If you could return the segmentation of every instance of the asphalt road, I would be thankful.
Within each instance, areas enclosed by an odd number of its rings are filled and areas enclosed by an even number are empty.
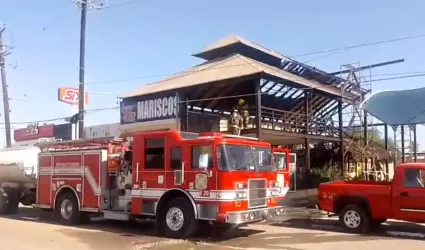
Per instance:
[[[286,250],[331,250],[336,249],[340,250],[397,249],[422,250],[425,246],[425,227],[421,225],[394,222],[384,225],[377,231],[367,236],[344,234],[335,219],[286,218],[282,220],[256,224],[245,227],[225,236],[201,238],[189,240],[173,240],[154,236],[153,222],[133,223],[126,223],[111,221],[94,221],[84,227],[68,227],[55,224],[51,213],[41,212],[35,209],[27,208],[21,208],[18,215],[0,218],[1,249],[32,250],[51,250],[55,249],[68,250],[116,250],[139,250],[143,249],[158,250],[218,249],[223,250],[231,249],[252,250],[273,249]]]

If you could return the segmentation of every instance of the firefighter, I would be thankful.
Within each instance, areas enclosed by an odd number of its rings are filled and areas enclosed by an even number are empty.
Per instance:
[[[246,129],[248,127],[249,123],[249,110],[248,105],[244,99],[239,99],[239,100],[235,108],[233,109],[237,110],[242,119],[242,123],[243,127],[241,127],[241,129],[244,128]]]
[[[231,116],[230,121],[229,129],[232,134],[236,135],[240,135],[240,131],[243,125],[243,120],[239,113],[237,109],[234,109]]]

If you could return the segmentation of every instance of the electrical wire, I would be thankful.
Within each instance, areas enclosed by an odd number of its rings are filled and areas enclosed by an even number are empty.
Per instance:
[[[197,70],[190,71],[190,70],[173,73],[161,74],[146,76],[134,77],[130,78],[114,79],[102,81],[88,82],[84,83],[87,85],[110,84],[108,83],[124,83],[133,81],[146,79],[153,78],[165,77],[174,76],[179,77],[199,72],[202,72],[212,70],[216,70],[226,68],[228,68],[258,64],[255,62],[251,63],[247,63],[237,64],[225,66],[220,67],[208,68]],[[403,76],[403,78],[415,77],[422,76],[422,74],[425,74],[425,71],[419,71],[415,72],[402,72],[383,74],[372,75],[372,77],[377,76],[401,75],[405,74],[407,76]],[[280,71],[289,72],[282,69],[277,69],[279,68],[274,69],[274,67],[268,67],[268,69],[281,73]],[[380,79],[379,78],[371,81],[377,81],[392,80],[392,78],[384,78]],[[397,77],[393,79],[398,79]]]
[[[102,8],[101,7],[101,11],[103,9],[109,9],[119,7],[135,4],[140,3],[144,1],[147,1],[145,0],[135,0],[131,1],[128,1],[124,2],[111,5],[108,5]]]
[[[257,93],[251,93],[247,94],[235,95],[228,96],[216,97],[196,99],[187,100],[183,100],[179,101],[180,104],[185,103],[197,102],[217,100],[223,99],[238,98],[244,97],[253,96],[257,95]],[[68,117],[61,117],[49,119],[41,120],[30,121],[20,122],[12,122],[10,123],[11,125],[22,124],[41,123],[46,122],[51,122],[56,121],[63,120],[70,117],[66,116]],[[101,108],[85,110],[84,112],[88,113],[89,112],[95,112],[111,110],[116,110],[120,109],[119,105],[114,107]],[[410,77],[416,77],[425,76],[425,73],[421,74],[417,74],[408,76],[404,76],[380,79],[370,80],[373,81],[387,80],[400,79]],[[292,90],[281,91],[283,90],[275,91],[269,89],[267,93],[262,93],[262,95],[270,95],[270,91],[271,92],[275,95],[280,93],[285,94]],[[298,88],[293,91],[307,90],[309,90],[313,89],[309,87],[307,88]],[[0,124],[4,125],[6,123],[0,123]]]
[[[425,37],[425,34],[421,34],[417,35],[410,36],[395,38],[372,42],[363,43],[354,45],[341,47],[313,52],[305,53],[292,56],[292,58],[308,56],[320,54],[329,53],[344,50],[349,50],[357,48],[372,46],[382,44],[396,42],[406,40],[421,38]]]
[[[40,123],[53,122],[57,121],[64,120],[70,117],[71,116],[63,116],[65,117],[61,117],[46,119],[29,121],[13,122],[9,123],[12,125],[20,125],[25,124]],[[84,111],[85,113],[94,112],[104,111],[118,109],[120,108],[117,106],[113,107],[101,108],[93,109],[89,109]],[[5,123],[3,121],[0,125],[5,125]]]

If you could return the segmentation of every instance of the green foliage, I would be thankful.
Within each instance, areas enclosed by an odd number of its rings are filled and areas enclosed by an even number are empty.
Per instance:
[[[370,140],[375,144],[377,144],[382,147],[385,147],[385,140],[384,136],[381,131],[374,127],[375,128],[369,128],[367,131],[367,137],[372,139]],[[364,137],[364,133],[363,128],[358,128],[353,130],[350,134],[355,138],[362,139],[363,141]],[[388,148],[389,150],[393,150],[397,149],[397,148],[396,144],[392,138],[388,138]]]

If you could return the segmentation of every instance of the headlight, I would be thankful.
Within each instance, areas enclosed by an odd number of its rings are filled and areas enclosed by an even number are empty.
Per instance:
[[[282,187],[283,186],[285,182],[285,178],[283,174],[277,174],[277,182],[279,186],[280,187]]]
[[[236,188],[239,189],[244,189],[246,187],[244,183],[236,183]]]
[[[247,193],[245,192],[237,192],[237,197],[235,198],[239,199],[243,199],[247,197]]]

